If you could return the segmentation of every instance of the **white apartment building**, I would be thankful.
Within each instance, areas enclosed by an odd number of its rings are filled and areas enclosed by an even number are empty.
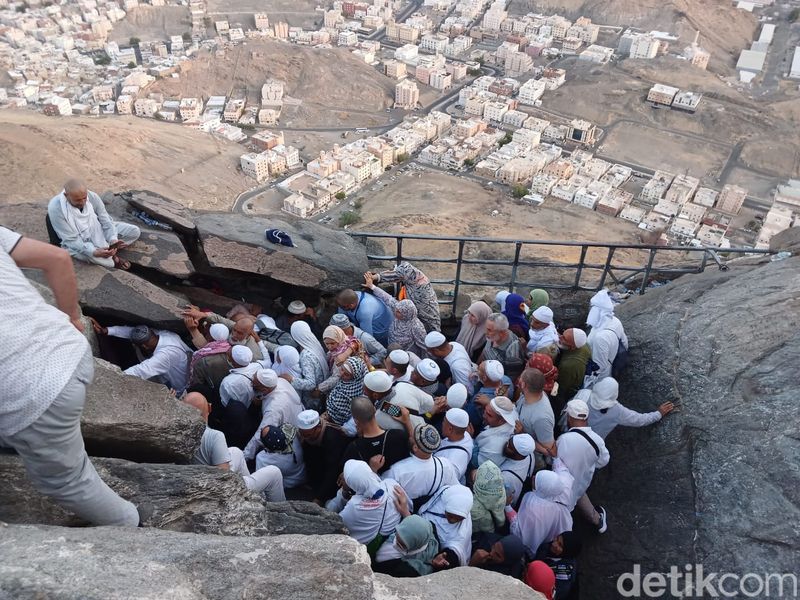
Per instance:
[[[545,83],[541,80],[535,80],[531,79],[523,84],[520,88],[518,94],[518,99],[521,104],[533,106],[541,99],[545,91]]]
[[[281,106],[284,92],[284,86],[283,82],[272,79],[270,79],[263,84],[261,90],[261,107]]]
[[[117,112],[121,115],[128,115],[132,114],[133,108],[133,97],[129,95],[120,95],[116,102],[116,106]]]
[[[410,109],[415,108],[419,101],[419,90],[415,81],[407,79],[398,83],[395,88],[395,107],[399,108]]]
[[[140,117],[153,118],[160,109],[161,106],[159,102],[151,98],[137,98],[134,103],[134,111],[136,115]]]
[[[185,98],[181,99],[179,111],[181,118],[184,122],[188,121],[195,120],[199,117],[202,110],[202,102],[196,98]]]
[[[354,31],[340,31],[337,38],[337,45],[341,47],[345,47],[356,46],[358,43],[358,36]]]
[[[449,90],[452,86],[452,75],[443,70],[438,70],[430,73],[429,85],[434,88],[443,91]]]
[[[240,155],[240,163],[242,170],[245,175],[253,178],[260,182],[269,178],[269,161],[266,153],[248,153]]]
[[[723,187],[718,197],[716,205],[716,209],[729,214],[738,214],[747,196],[747,190],[737,186],[729,184]]]
[[[511,52],[506,55],[504,66],[505,72],[508,77],[517,77],[526,73],[532,69],[533,65],[533,60],[531,56],[523,52],[515,51],[517,52]]]
[[[509,106],[502,102],[487,102],[484,107],[483,118],[491,122],[501,123],[505,114],[509,111]]]
[[[108,85],[100,85],[102,86],[97,86],[92,89],[92,97],[95,103],[106,102],[112,100],[114,96],[114,92],[112,87]]]
[[[420,41],[419,46],[420,50],[434,54],[443,53],[446,49],[450,39],[445,35],[439,33],[425,34]]]

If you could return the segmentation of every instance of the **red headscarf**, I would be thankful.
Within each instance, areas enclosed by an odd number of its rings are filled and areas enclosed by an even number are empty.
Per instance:
[[[549,394],[551,393],[558,376],[558,370],[554,365],[552,358],[548,354],[533,353],[527,363],[528,367],[537,369],[543,373],[545,377],[544,391]]]
[[[528,566],[525,573],[524,581],[528,586],[544,595],[547,600],[553,600],[553,596],[555,584],[555,575],[552,569],[545,563],[541,561],[533,561]]]

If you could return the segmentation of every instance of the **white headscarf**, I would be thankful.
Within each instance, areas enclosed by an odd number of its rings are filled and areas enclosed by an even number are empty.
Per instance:
[[[534,493],[540,497],[549,500],[554,500],[564,492],[564,486],[563,482],[555,472],[548,470],[541,470],[535,474],[535,484]]]
[[[587,317],[586,323],[592,327],[592,330],[599,330],[605,328],[603,327],[614,315],[614,305],[610,298],[607,290],[603,289],[598,292],[591,298],[590,303],[591,308]]]
[[[363,461],[350,459],[346,461],[343,471],[344,479],[350,489],[359,495],[370,499],[381,486],[381,478],[375,473],[374,473],[367,463]]]
[[[401,516],[394,504],[393,491],[398,482],[391,479],[382,480],[374,473],[366,462],[352,459],[345,462],[343,472],[346,483],[355,493],[340,512],[343,522],[350,532],[351,537],[364,544],[369,544],[379,533],[390,535],[401,521]]]
[[[439,541],[441,550],[448,548],[454,551],[459,558],[460,566],[467,566],[471,557],[471,543],[472,529],[471,510],[473,502],[472,492],[465,486],[456,484],[442,487],[442,490],[421,507],[418,514],[431,522],[435,526]],[[453,525],[447,519],[446,513],[466,517],[461,521]]]
[[[502,290],[496,294],[495,298],[495,302],[499,305],[499,312],[505,312],[505,303],[506,299],[510,294],[510,292],[506,290]]]
[[[301,377],[301,371],[299,365],[299,352],[292,346],[279,346],[275,351],[276,359],[272,367],[278,375],[285,374],[290,374],[294,377]]]
[[[595,383],[592,389],[588,402],[589,406],[596,410],[601,410],[613,407],[618,401],[619,386],[617,381],[612,377],[607,377]]]
[[[312,353],[317,359],[323,372],[325,379],[330,375],[326,354],[320,343],[312,333],[309,325],[304,321],[299,320],[292,323],[290,330],[291,336],[302,348]]]
[[[79,209],[71,204],[67,199],[65,191],[62,191],[59,201],[62,212],[68,225],[73,228],[76,234],[82,241],[91,243],[98,248],[108,248],[109,244],[106,240],[98,218],[95,212],[91,201],[87,198],[83,208]]]

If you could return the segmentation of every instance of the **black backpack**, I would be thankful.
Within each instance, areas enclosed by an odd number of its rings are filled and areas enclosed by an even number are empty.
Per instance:
[[[292,337],[290,333],[277,329],[270,328],[265,325],[263,321],[259,320],[258,323],[260,327],[258,334],[263,341],[274,344],[278,346],[291,346],[295,348],[299,351],[301,349]]]
[[[59,247],[61,247],[62,240],[58,235],[53,227],[49,214],[47,214],[45,221],[50,244]]]

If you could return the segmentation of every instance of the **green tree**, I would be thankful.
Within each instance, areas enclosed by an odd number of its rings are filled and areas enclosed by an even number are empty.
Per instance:
[[[355,200],[354,205],[354,210],[359,211],[363,206],[364,200],[363,198],[359,198]]]
[[[107,65],[111,63],[111,58],[105,53],[103,53],[93,58],[94,62],[98,65]]]
[[[470,69],[467,71],[468,75],[473,76],[478,76],[482,74],[482,72],[480,68],[475,68],[477,69]]]
[[[182,33],[182,37],[183,41],[187,43],[192,41],[192,38],[191,33],[187,32]]]
[[[501,147],[511,142],[512,140],[512,135],[510,132],[506,132],[505,136],[500,140],[499,145]]]
[[[132,69],[136,68],[137,64],[133,61],[131,61],[127,64],[127,68]]]
[[[512,187],[512,193],[513,197],[518,199],[523,197],[528,194],[528,190],[525,186],[520,184],[517,184]]]
[[[342,200],[345,199],[346,195],[344,191],[340,191],[335,194],[335,198],[338,200]]]
[[[464,164],[464,166],[469,168],[470,167],[474,166],[475,162],[474,159],[465,159]]]
[[[129,44],[130,46],[134,46],[139,45],[139,44],[141,40],[137,37],[131,37],[129,40]]]
[[[409,156],[407,153],[402,153],[398,154],[396,159],[398,163],[402,163],[408,160]]]
[[[340,227],[351,225],[358,223],[361,219],[360,215],[355,211],[344,211],[339,217],[338,223]]]
[[[20,4],[16,6],[16,12],[22,13],[26,12],[27,8],[28,7],[24,4]]]

